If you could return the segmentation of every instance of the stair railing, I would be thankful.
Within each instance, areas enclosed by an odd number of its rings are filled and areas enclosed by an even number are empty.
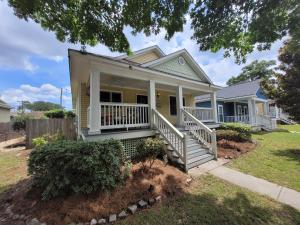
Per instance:
[[[152,111],[153,121],[154,125],[156,128],[168,143],[177,154],[182,161],[184,162],[185,166],[187,165],[187,161],[186,146],[187,140],[186,135],[182,134],[179,130],[170,123],[165,117],[160,114],[157,110],[153,109]]]
[[[208,148],[210,153],[214,155],[215,159],[217,159],[217,148],[216,131],[212,130],[187,111],[183,109],[181,109],[182,117],[185,128],[200,142]]]

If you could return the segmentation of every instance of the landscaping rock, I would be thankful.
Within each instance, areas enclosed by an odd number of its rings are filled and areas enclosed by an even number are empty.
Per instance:
[[[12,212],[11,207],[9,205],[6,209],[6,213],[9,214],[13,213]]]
[[[124,210],[120,213],[119,213],[118,217],[120,218],[124,218],[128,216],[128,215]]]
[[[148,203],[149,201],[150,206],[151,205],[155,204],[155,199],[153,198],[149,198]]]
[[[137,205],[132,205],[128,207],[129,212],[132,214],[134,214],[137,210]]]
[[[105,224],[106,223],[106,219],[103,218],[98,220],[98,224]]]
[[[116,214],[111,214],[109,217],[109,223],[115,222],[117,219],[117,218]]]
[[[16,214],[14,216],[13,214],[13,219],[16,220],[18,220],[20,217],[20,215]]]
[[[97,224],[97,220],[93,218],[90,223],[90,225],[96,225]]]
[[[186,181],[187,184],[190,184],[192,182],[192,178],[188,178]]]
[[[29,223],[29,225],[40,225],[40,223],[38,219],[37,218],[33,218]]]
[[[140,208],[144,208],[148,206],[148,203],[146,201],[142,200],[141,199],[138,203],[138,205]]]
[[[162,199],[160,195],[156,197],[155,198],[156,203],[157,202],[161,202],[161,198]]]
[[[21,220],[23,220],[27,217],[23,214],[21,214],[20,217]]]

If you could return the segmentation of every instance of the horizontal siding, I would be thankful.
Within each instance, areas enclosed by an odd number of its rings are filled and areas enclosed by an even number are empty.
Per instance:
[[[132,61],[138,63],[142,63],[140,64],[152,61],[157,59],[160,57],[154,52],[148,52],[150,53],[146,53],[146,54],[131,58],[130,61]]]
[[[83,128],[87,128],[87,107],[88,109],[90,99],[88,95],[87,94],[87,88],[86,84],[82,84],[81,87],[81,127]]]

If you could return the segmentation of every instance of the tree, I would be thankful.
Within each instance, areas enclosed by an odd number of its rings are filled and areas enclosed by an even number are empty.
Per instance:
[[[253,81],[257,79],[267,79],[271,77],[273,73],[273,68],[269,68],[272,66],[276,64],[277,63],[273,60],[267,61],[264,60],[260,61],[256,60],[254,61],[248,65],[242,68],[242,71],[238,76],[234,77],[234,76],[230,78],[227,82],[227,85],[231,85],[236,84],[243,81]]]
[[[50,102],[40,101],[35,101],[37,102],[29,103],[31,102],[26,102],[23,104],[22,105],[23,108],[26,109],[33,111],[47,111],[57,109],[62,109],[62,107],[58,104]]]
[[[238,63],[245,62],[246,55],[254,50],[255,46],[260,50],[269,49],[273,42],[286,36],[293,24],[292,16],[295,10],[300,4],[299,0],[249,0],[245,1],[221,0],[197,0],[192,4],[192,0],[154,0],[148,1],[126,0],[104,0],[100,1],[80,0],[58,0],[54,1],[46,0],[42,1],[38,0],[27,1],[19,0],[8,0],[9,5],[14,9],[15,15],[25,20],[32,19],[46,29],[55,32],[58,40],[91,45],[102,43],[113,51],[130,52],[130,47],[124,32],[125,26],[131,26],[133,35],[140,31],[148,35],[152,33],[157,34],[163,29],[167,30],[165,38],[169,40],[175,33],[183,30],[183,26],[189,13],[192,22],[191,25],[194,30],[193,38],[199,45],[200,50],[209,50],[216,52],[222,49],[226,50],[224,56],[228,56],[233,52]]]
[[[293,12],[292,21],[291,19],[290,37],[286,42],[285,40],[284,46],[280,49],[278,58],[281,63],[277,69],[274,78],[269,79],[262,82],[261,85],[264,91],[270,98],[275,100],[276,104],[289,114],[292,119],[298,122],[300,122],[300,59],[300,6]]]

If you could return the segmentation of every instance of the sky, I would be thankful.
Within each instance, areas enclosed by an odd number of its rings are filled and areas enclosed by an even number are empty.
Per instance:
[[[80,45],[75,45],[68,43],[63,43],[57,40],[54,33],[42,29],[40,25],[32,21],[21,20],[13,14],[13,10],[8,6],[6,1],[0,1],[0,98],[13,107],[17,107],[21,101],[29,101],[31,102],[40,100],[60,103],[60,92],[62,87],[63,93],[63,106],[68,109],[71,109],[71,98],[69,72],[67,53],[67,48],[80,49]],[[147,37],[143,34],[131,35],[129,26],[124,29],[132,50],[136,50],[154,45],[158,45],[166,54],[185,48],[188,51],[216,85],[225,86],[228,79],[232,76],[236,76],[241,72],[241,68],[255,60],[276,60],[282,41],[278,41],[273,44],[270,50],[261,52],[255,51],[247,56],[247,64],[237,65],[233,57],[227,58],[223,58],[223,50],[216,53],[200,51],[195,41],[191,40],[192,32],[190,28],[190,21],[188,17],[183,31],[174,35],[170,41],[164,40],[165,32]],[[103,45],[99,44],[93,47],[88,46],[86,51],[104,55],[115,56],[122,54],[117,52],[112,52]]]

